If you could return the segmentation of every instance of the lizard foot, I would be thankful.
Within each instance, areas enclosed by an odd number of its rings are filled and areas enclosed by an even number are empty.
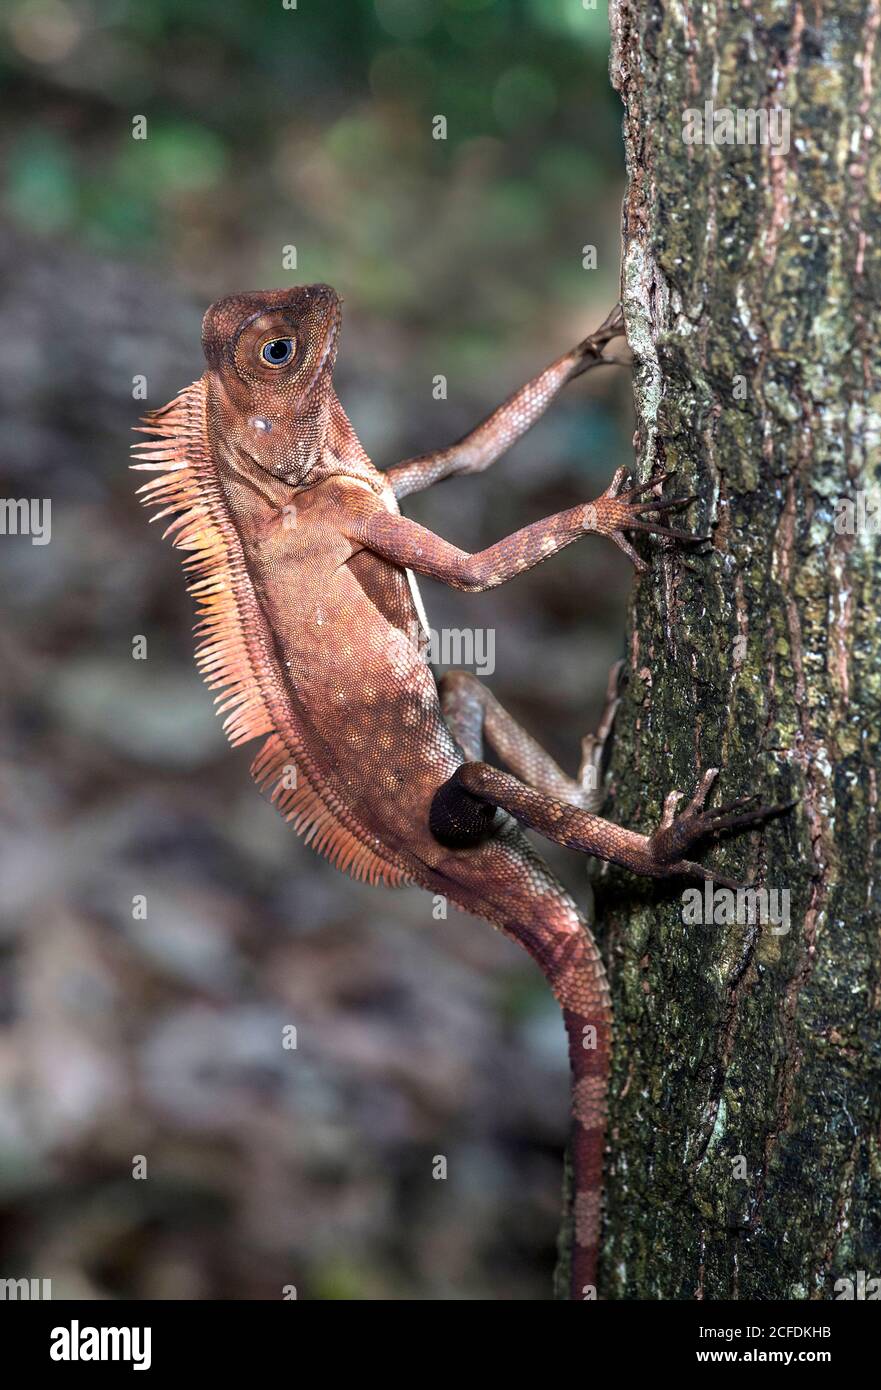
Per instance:
[[[686,543],[704,542],[709,538],[664,525],[651,517],[651,513],[667,512],[684,508],[696,500],[697,493],[670,498],[644,495],[675,475],[671,470],[623,490],[628,471],[623,467],[617,470],[609,485],[596,501],[585,508],[585,527],[610,537],[629,558],[641,573],[649,568],[632,547],[624,534],[625,530],[636,530],[668,537]]]
[[[605,750],[613,727],[616,713],[620,700],[619,689],[620,677],[624,664],[623,660],[619,660],[610,669],[602,714],[595,734],[586,735],[581,742],[581,755],[577,778],[582,794],[579,804],[589,811],[597,809],[602,800],[601,788]]]
[[[622,306],[619,302],[607,317],[601,326],[581,342],[574,351],[575,364],[570,371],[569,380],[573,379],[592,367],[601,364],[630,365],[626,360],[603,356],[603,351],[606,345],[615,338],[624,336],[625,330]]]
[[[686,851],[699,841],[729,831],[742,829],[783,813],[794,805],[795,800],[768,806],[756,805],[759,799],[757,795],[745,796],[718,808],[707,809],[705,804],[709,792],[719,773],[719,768],[710,768],[703,775],[695,793],[683,812],[676,814],[676,808],[684,793],[675,789],[665,799],[660,827],[649,837],[649,850],[661,876],[685,875],[698,877],[732,889],[751,886],[738,883],[683,857]]]

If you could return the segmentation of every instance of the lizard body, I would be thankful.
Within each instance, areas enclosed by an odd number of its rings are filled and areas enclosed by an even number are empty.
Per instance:
[[[471,556],[401,515],[397,499],[448,476],[484,468],[530,427],[567,381],[602,361],[603,346],[623,330],[617,310],[596,333],[552,364],[456,445],[380,472],[369,460],[332,388],[340,319],[339,299],[327,285],[238,295],[214,303],[203,320],[206,372],[167,406],[144,418],[150,440],[136,447],[139,466],[157,473],[140,489],[143,501],[171,519],[167,531],[183,551],[199,613],[199,665],[218,697],[233,744],[263,736],[251,773],[304,838],[341,868],[372,882],[419,884],[494,924],[530,951],[562,1006],[571,1062],[575,1208],[572,1295],[579,1299],[595,1289],[600,1230],[602,1173],[612,1016],[606,973],[587,921],[522,833],[520,826],[649,876],[712,876],[684,855],[702,837],[759,820],[778,808],[703,808],[716,769],[707,771],[685,812],[675,815],[681,793],[670,793],[659,829],[646,836],[598,818],[594,776],[615,709],[612,688],[599,737],[586,740],[578,779],[570,779],[470,674],[451,671],[437,684],[417,636],[424,621],[414,571],[474,592],[502,583],[591,531],[609,536],[643,569],[623,531],[640,530],[694,539],[659,523],[656,514],[692,501],[651,495],[663,476],[623,492],[623,469],[597,500],[538,522]],[[482,761],[487,741],[510,772]]]

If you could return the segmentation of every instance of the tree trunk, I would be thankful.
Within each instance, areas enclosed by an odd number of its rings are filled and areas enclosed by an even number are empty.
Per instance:
[[[675,492],[698,492],[688,523],[712,542],[690,550],[654,540],[651,572],[635,584],[628,648],[629,680],[617,719],[609,814],[630,827],[651,829],[671,788],[691,792],[702,769],[722,767],[715,802],[758,791],[767,803],[798,797],[796,808],[757,831],[731,837],[701,855],[722,874],[790,894],[788,923],[683,922],[683,881],[668,888],[614,871],[604,876],[599,895],[616,1007],[602,1296],[620,1299],[835,1298],[848,1290],[835,1282],[881,1275],[881,1047],[881,868],[878,853],[878,746],[881,729],[881,559],[873,514],[881,432],[881,379],[876,321],[881,268],[878,82],[879,0],[837,0],[834,6],[765,0],[670,4],[657,0],[620,0],[612,8],[612,79],[624,102],[628,188],[624,207],[623,300],[635,367],[637,473],[676,468]],[[742,144],[695,143],[709,101],[713,109],[767,113],[741,125]],[[725,135],[727,117],[715,113],[709,129]]]

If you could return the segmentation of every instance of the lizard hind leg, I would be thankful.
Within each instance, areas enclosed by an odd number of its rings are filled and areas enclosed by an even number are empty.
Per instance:
[[[485,741],[504,765],[527,785],[556,799],[587,810],[597,810],[603,798],[601,783],[604,755],[619,701],[618,686],[622,662],[617,662],[610,671],[604,707],[597,732],[582,739],[580,764],[576,778],[569,777],[554,760],[499,702],[488,688],[469,672],[458,670],[448,671],[439,682],[441,708],[450,730],[468,760],[478,762],[483,759]]]

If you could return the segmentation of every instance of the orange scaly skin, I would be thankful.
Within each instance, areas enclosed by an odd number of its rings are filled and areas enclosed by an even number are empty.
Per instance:
[[[653,515],[693,500],[663,500],[650,492],[666,474],[623,492],[623,469],[598,499],[534,523],[477,554],[466,554],[400,514],[397,499],[446,477],[486,467],[531,426],[567,381],[601,362],[604,345],[623,330],[618,310],[590,337],[525,386],[458,444],[380,473],[368,459],[332,389],[340,317],[339,300],[332,289],[322,285],[233,296],[213,304],[204,319],[205,373],[170,404],[148,415],[135,466],[157,473],[139,490],[182,550],[199,613],[199,665],[217,696],[233,744],[263,736],[252,774],[308,843],[355,876],[392,885],[413,881],[491,922],[526,948],[542,970],[562,1007],[570,1049],[576,1218],[571,1296],[581,1299],[595,1291],[601,1217],[601,1182],[612,1018],[606,974],[587,921],[521,833],[521,823],[558,842],[653,877],[712,875],[683,856],[702,837],[757,821],[777,808],[703,808],[715,771],[707,772],[684,814],[674,815],[681,793],[670,793],[659,829],[646,836],[598,818],[592,785],[614,712],[614,687],[599,736],[585,740],[580,776],[571,780],[470,674],[452,671],[438,685],[415,637],[422,617],[413,571],[473,592],[504,583],[590,531],[611,537],[644,570],[623,531],[651,531],[688,541],[694,537],[659,524]],[[501,772],[482,761],[485,739],[511,771]]]

